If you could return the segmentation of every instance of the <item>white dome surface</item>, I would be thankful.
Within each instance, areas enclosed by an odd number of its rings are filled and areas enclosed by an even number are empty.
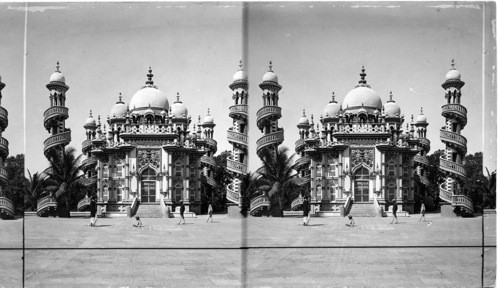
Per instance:
[[[146,108],[146,109],[150,107],[154,109],[154,108],[159,109],[168,109],[168,100],[164,93],[156,88],[150,87],[145,87],[135,93],[132,98],[129,105],[130,109],[133,110]]]
[[[327,104],[324,109],[323,112],[322,116],[325,117],[331,118],[336,117],[340,114],[341,111],[340,106],[337,102],[331,102]]]
[[[459,71],[455,69],[452,69],[448,71],[445,77],[447,81],[448,80],[455,79],[460,80],[461,78],[460,72]]]
[[[382,102],[380,97],[377,92],[367,87],[363,86],[359,86],[350,91],[346,96],[342,104],[343,109],[348,109],[356,107],[361,107],[377,109],[382,109]]]
[[[212,116],[210,115],[206,115],[203,120],[203,124],[214,124],[214,120]]]
[[[96,126],[96,122],[94,118],[93,117],[89,117],[89,119],[88,117],[85,123],[85,126]]]
[[[60,72],[57,71],[53,73],[50,77],[50,82],[58,82],[65,83],[65,79],[64,75]]]
[[[274,82],[278,83],[278,79],[277,75],[273,72],[271,71],[267,71],[263,76],[263,82]]]
[[[298,122],[299,125],[309,125],[309,121],[307,117],[305,115],[301,117]]]
[[[425,115],[421,114],[416,117],[416,122],[419,123],[427,123],[427,119]]]
[[[179,101],[180,102],[176,102],[171,105],[172,115],[173,113],[174,118],[187,118],[188,116],[188,111],[186,107],[183,103]]]
[[[401,115],[401,110],[399,106],[396,103],[392,102],[386,102],[388,103],[384,104],[384,108],[386,116],[387,117],[400,117]]]
[[[119,102],[114,105],[113,106],[111,110],[110,115],[112,117],[116,116],[116,118],[125,118],[127,107],[123,102]]]
[[[236,72],[233,77],[233,82],[237,81],[248,80],[248,76],[246,72],[244,70],[240,70]]]

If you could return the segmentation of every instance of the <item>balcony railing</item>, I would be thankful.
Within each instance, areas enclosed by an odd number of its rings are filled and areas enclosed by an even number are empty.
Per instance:
[[[447,171],[463,178],[466,178],[466,171],[463,165],[451,161],[445,160],[447,159],[440,158],[440,169]]]
[[[248,105],[234,105],[229,108],[229,117],[237,116],[238,115],[242,115],[248,117]]]
[[[84,152],[85,153],[88,148],[91,147],[92,147],[93,143],[92,145],[92,140],[84,140],[82,143],[82,152]]]
[[[57,203],[55,197],[51,196],[46,196],[38,200],[37,205],[37,215],[40,216],[46,212],[50,207],[57,207]]]
[[[248,170],[247,165],[243,163],[238,162],[230,159],[227,159],[227,169],[233,172],[240,174],[246,174]]]
[[[453,194],[452,192],[445,189],[446,185],[446,183],[441,183],[443,184],[439,185],[440,193],[439,195],[442,200],[448,202],[448,203],[452,203],[452,198]]]
[[[264,118],[272,116],[275,116],[272,118],[277,118],[275,119],[281,118],[281,107],[277,106],[265,106],[258,110],[257,115],[257,124],[259,127],[259,122],[261,122]]]
[[[200,160],[203,163],[209,165],[213,167],[217,166],[217,164],[214,158],[213,157],[209,157],[205,155],[203,155]]]
[[[293,200],[291,206],[291,210],[293,210],[297,209],[302,205],[304,201],[304,197],[300,196],[299,197]]]
[[[71,131],[67,131],[53,136],[51,136],[44,141],[44,152],[46,152],[51,148],[60,145],[65,145],[71,142]]]
[[[428,166],[430,165],[429,159],[428,161],[427,157],[423,156],[417,154],[417,155],[414,156],[414,161],[415,161],[419,163],[421,163]]]
[[[457,133],[451,131],[441,130],[440,131],[440,137],[442,141],[449,142],[454,144],[465,153],[466,153],[467,149],[467,139],[463,136]]]
[[[77,206],[77,210],[80,211],[81,211],[87,208],[90,204],[90,198],[86,196],[86,197],[79,201]]]
[[[283,130],[275,132],[274,132],[264,136],[257,140],[257,152],[266,146],[276,144],[281,144],[284,140],[284,134]]]
[[[265,206],[270,207],[270,201],[268,196],[266,195],[261,195],[252,199],[250,203],[250,213],[256,212],[259,209]]]
[[[295,144],[295,150],[297,151],[301,149],[301,148],[305,146],[305,141],[304,139],[300,139],[296,141]]]
[[[66,107],[58,106],[54,106],[49,108],[44,112],[44,122],[46,122],[55,117],[60,117],[65,119],[68,118],[68,108]]]
[[[2,107],[0,107],[0,128],[1,126],[4,130],[8,125],[8,113],[6,109]]]
[[[445,116],[449,113],[453,113],[464,120],[465,122],[467,119],[467,109],[463,106],[459,104],[446,104],[442,106],[442,115]]]
[[[240,204],[240,194],[228,188],[227,188],[226,192],[226,196],[227,200],[236,204]]]
[[[14,206],[13,202],[9,199],[5,197],[0,197],[0,215],[13,216],[14,216]]]
[[[227,138],[229,142],[232,142],[237,143],[244,146],[248,146],[248,136],[242,133],[237,132],[233,131],[227,131]]]
[[[0,137],[0,154],[4,156],[4,157],[8,156],[9,152],[9,144],[8,140],[2,137]]]
[[[465,208],[470,214],[474,213],[474,208],[472,200],[468,197],[464,195],[454,195],[452,196],[453,202],[452,200],[452,205],[459,206]]]

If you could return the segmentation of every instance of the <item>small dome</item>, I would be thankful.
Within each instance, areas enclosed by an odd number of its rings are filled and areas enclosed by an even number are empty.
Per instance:
[[[299,125],[309,125],[309,121],[304,112],[304,115],[299,119],[298,124]]]
[[[367,114],[367,110],[363,107],[359,109],[357,114]]]
[[[365,76],[366,76],[364,67],[362,68],[361,79],[358,85],[345,96],[342,106],[346,111],[352,110],[352,112],[356,113],[360,107],[364,107],[367,111],[371,113],[375,110],[382,108],[382,102],[378,93],[371,89],[369,85],[366,84]]]
[[[50,82],[56,82],[65,83],[65,78],[63,74],[59,71],[59,61],[57,61],[56,70],[50,77]]]
[[[212,125],[214,124],[214,120],[212,116],[210,114],[210,109],[207,110],[207,115],[204,117],[203,122],[204,125]]]
[[[263,82],[273,82],[278,83],[278,79],[277,75],[273,72],[272,67],[272,61],[270,61],[269,67],[269,71],[264,74],[263,78]]]
[[[447,73],[445,77],[447,81],[448,80],[460,80],[461,76],[459,71],[455,69],[454,65],[455,67],[454,59],[452,59],[451,65],[452,67]]]
[[[149,108],[145,110],[145,115],[154,115],[154,111],[150,108]]]
[[[239,65],[240,69],[233,75],[233,82],[240,81],[246,81],[248,80],[248,76],[246,72],[246,71],[243,70],[242,66],[242,60],[240,59]]]
[[[84,127],[93,127],[97,126],[96,123],[96,122],[92,115],[92,111],[90,111],[90,114],[85,123]]]
[[[166,116],[167,114],[168,113],[164,110],[162,110],[160,114],[162,116]]]
[[[392,98],[393,96],[391,91],[390,93],[390,99],[385,105],[384,103],[384,108],[386,117],[400,117],[401,115],[401,110],[400,108],[395,102]]]
[[[172,104],[171,107],[170,106],[174,118],[187,118],[188,116],[188,112],[187,108],[179,99],[179,93],[177,93],[177,101]]]
[[[380,115],[380,112],[377,110],[376,110],[372,113],[375,115]]]
[[[421,113],[416,117],[416,121],[417,123],[421,123],[423,124],[427,123],[427,119],[425,115],[423,113],[423,108],[421,108]]]
[[[119,100],[116,103],[112,108],[110,113],[111,117],[115,117],[120,119],[125,118],[127,110],[127,106],[125,104],[122,100],[122,97],[120,92],[119,96]]]
[[[332,97],[332,99],[325,107],[323,111],[322,116],[325,118],[329,118],[338,117],[341,111],[341,107],[340,106],[335,99],[335,95],[333,92]]]

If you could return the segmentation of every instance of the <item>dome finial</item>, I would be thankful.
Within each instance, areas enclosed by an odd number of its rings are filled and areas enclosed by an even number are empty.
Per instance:
[[[452,66],[451,70],[455,70],[455,66],[454,68],[455,64],[455,61],[453,57],[451,61],[451,66]]]
[[[421,115],[423,115],[423,107],[421,107],[420,112]]]
[[[391,90],[389,96],[390,100],[387,102],[395,102],[393,99],[393,93]]]
[[[59,60],[58,62],[57,60],[56,68],[56,72],[60,72],[59,68],[60,68]]]
[[[364,66],[362,66],[362,73],[358,74],[362,77],[361,78],[359,82],[360,85],[366,85],[367,81],[366,83],[365,77],[366,75]]]
[[[201,117],[202,116],[198,115],[198,124],[202,123],[201,122]]]
[[[269,63],[269,72],[273,72],[272,67],[272,60],[270,60]]]
[[[332,91],[332,101],[331,99],[330,103],[337,103],[335,100],[335,93],[336,92]]]
[[[177,90],[177,96],[176,94],[177,99],[176,103],[181,101],[179,99],[180,97],[179,93]]]
[[[207,116],[210,116],[210,108],[207,108]]]
[[[92,118],[93,118],[92,114],[92,110],[90,108],[90,112],[89,117]]]
[[[304,108],[303,111],[303,117],[306,117],[306,113]]]
[[[414,116],[415,115],[411,114],[411,123],[413,123]]]
[[[150,66],[148,71],[149,73],[147,75],[148,80],[146,81],[146,85],[148,85],[152,86],[154,83],[152,79],[153,76],[151,67]]]
[[[241,58],[240,57],[239,64],[240,70],[243,70],[243,62]]]

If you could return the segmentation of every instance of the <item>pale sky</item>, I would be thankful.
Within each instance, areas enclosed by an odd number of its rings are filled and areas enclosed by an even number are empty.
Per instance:
[[[284,111],[279,125],[285,129],[285,145],[294,151],[294,144],[298,137],[297,123],[304,108],[309,118],[313,113],[316,124],[333,91],[339,104],[358,81],[361,65],[365,66],[368,84],[386,101],[391,90],[408,124],[411,114],[418,115],[422,106],[429,122],[427,137],[431,140],[431,152],[445,147],[439,139],[439,129],[445,121],[441,114],[441,107],[445,102],[442,84],[453,57],[465,83],[463,90],[462,104],[468,109],[468,123],[463,132],[468,139],[468,153],[483,151],[482,52],[483,3],[468,2],[455,5],[451,2],[326,2],[322,3],[248,3],[248,52],[246,61],[250,84],[250,170],[259,168],[255,143],[262,135],[255,125],[255,114],[262,106],[260,84],[270,59],[283,88],[280,94],[280,105]],[[231,149],[225,135],[232,122],[227,109],[232,105],[231,92],[228,86],[243,54],[242,38],[243,16],[240,3],[147,3],[139,4],[117,3],[61,3],[53,4],[31,3],[28,14],[27,53],[27,136],[26,166],[31,172],[43,170],[47,165],[43,152],[43,141],[49,134],[43,129],[43,113],[49,106],[48,91],[45,87],[58,59],[68,86],[67,101],[70,116],[66,125],[72,129],[72,146],[79,150],[85,137],[83,126],[90,110],[104,122],[120,91],[126,103],[144,83],[148,67],[152,66],[155,84],[166,94],[171,104],[178,90],[194,121],[209,108],[217,124],[214,137],[219,145],[218,152]],[[18,108],[22,95],[22,53],[24,22],[24,4],[0,4],[1,31],[0,44],[8,50],[0,56],[5,66],[0,66],[0,74],[7,85],[2,103],[10,112],[10,124],[4,136],[11,142],[11,155],[17,149],[22,152],[22,126],[18,126],[16,134],[10,134],[14,121],[22,123],[22,109]],[[496,90],[492,91],[491,78],[487,78],[486,95],[494,114],[488,119],[493,143],[488,142],[485,158],[487,167],[496,166]],[[490,8],[486,14],[486,75],[495,73],[494,41],[490,26],[495,16]]]

